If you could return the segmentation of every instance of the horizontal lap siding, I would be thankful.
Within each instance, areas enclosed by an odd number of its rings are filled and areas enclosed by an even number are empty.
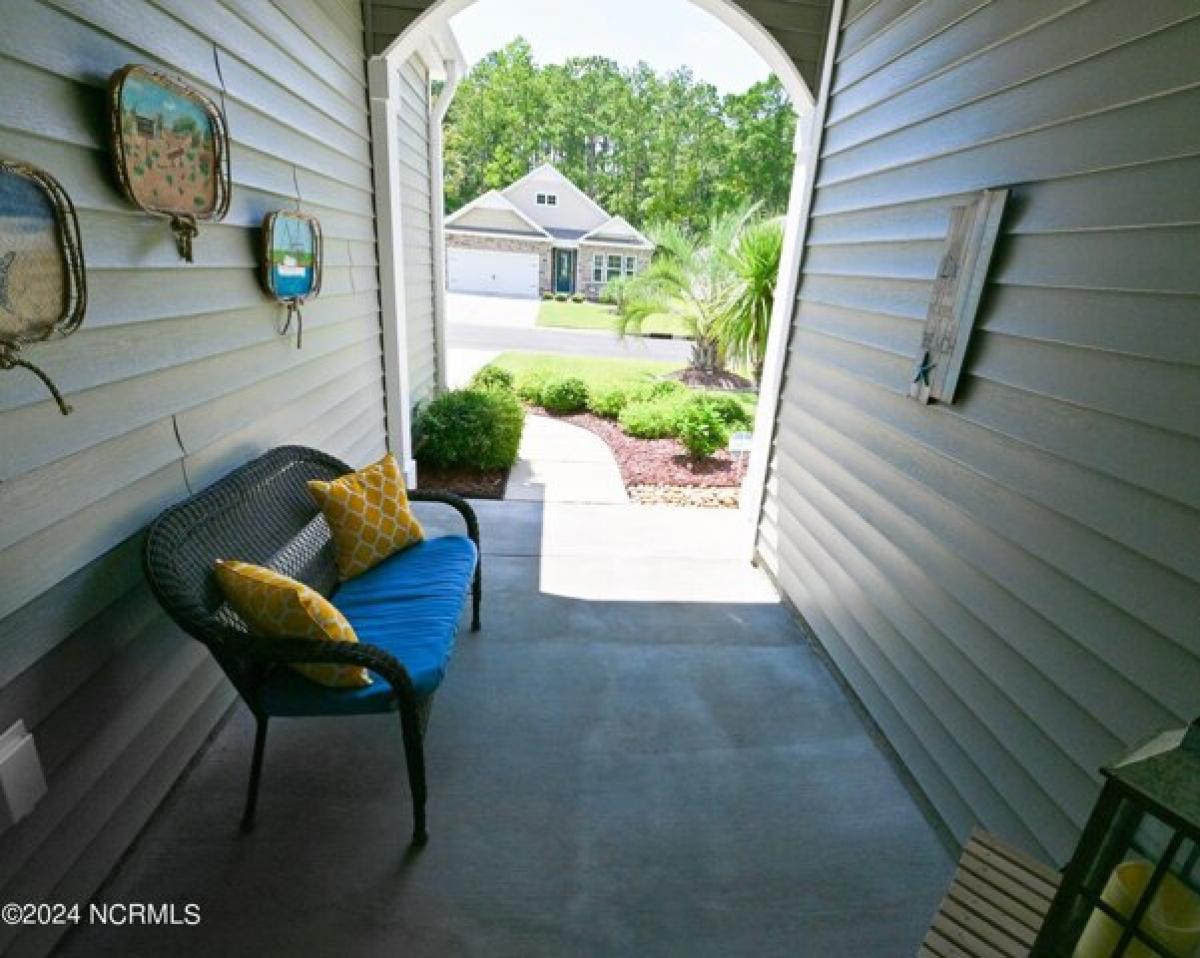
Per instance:
[[[399,171],[406,313],[407,358],[410,380],[410,398],[414,405],[427,401],[438,386],[434,292],[431,171],[429,136],[429,103],[428,74],[420,58],[414,56],[400,68],[398,81],[400,157]]]
[[[337,0],[230,0],[200,4],[179,0],[10,0],[0,36],[0,154],[42,165],[61,180],[77,206],[88,272],[89,308],[83,328],[69,339],[28,349],[66,392],[76,411],[62,418],[33,378],[18,371],[0,375],[0,725],[23,719],[34,731],[51,790],[30,818],[0,835],[0,889],[5,900],[86,900],[234,698],[204,649],[168,624],[142,583],[138,533],[158,512],[272,445],[301,441],[363,463],[385,448],[378,286],[362,22],[356,5]],[[180,262],[166,223],[131,208],[113,185],[107,145],[104,87],[110,73],[128,62],[150,63],[182,74],[226,107],[232,141],[233,203],[223,223],[201,225],[192,266]],[[304,349],[276,333],[283,311],[267,299],[258,280],[259,225],[266,212],[298,205],[320,217],[327,245],[323,295],[304,307]],[[53,944],[54,934],[0,928],[0,952],[43,953]]]
[[[1200,328],[1200,61],[1200,10],[1193,0],[1022,3],[1017,0],[879,0],[849,3],[843,20],[760,536],[760,554],[959,839],[978,822],[1061,865],[1097,792],[1097,766],[1149,733],[1193,717],[1200,672]],[[921,407],[905,398],[951,207],[976,190],[1004,185],[1013,190],[956,403]]]

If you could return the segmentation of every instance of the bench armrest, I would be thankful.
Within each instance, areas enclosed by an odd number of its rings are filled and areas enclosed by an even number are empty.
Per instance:
[[[469,503],[464,498],[452,493],[439,491],[411,490],[407,494],[410,502],[427,502],[444,504],[459,512],[465,523],[468,536],[478,549],[480,541],[479,525],[477,515]]]
[[[258,664],[327,664],[343,666],[359,666],[377,674],[389,683],[400,697],[415,700],[415,691],[408,671],[396,658],[384,649],[367,643],[303,638],[269,638],[251,634],[241,636],[237,643],[237,653]]]

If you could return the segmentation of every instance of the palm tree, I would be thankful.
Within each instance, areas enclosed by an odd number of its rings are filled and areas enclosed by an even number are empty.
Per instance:
[[[724,372],[724,350],[716,332],[726,295],[725,290],[733,279],[728,251],[753,211],[747,210],[716,217],[702,238],[673,223],[661,223],[651,226],[646,233],[657,248],[650,266],[625,284],[617,325],[619,336],[638,331],[648,318],[664,314],[681,319],[694,337],[689,367],[707,373]]]
[[[745,220],[726,256],[731,279],[725,287],[712,329],[713,336],[720,343],[729,359],[751,369],[756,384],[760,384],[774,302],[784,234],[781,218]]]

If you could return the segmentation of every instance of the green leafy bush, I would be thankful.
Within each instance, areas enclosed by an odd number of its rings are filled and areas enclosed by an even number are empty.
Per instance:
[[[505,392],[513,392],[515,387],[515,378],[512,372],[502,367],[489,364],[477,371],[470,381],[470,389],[495,390]]]
[[[696,397],[678,410],[675,423],[677,437],[693,456],[706,457],[725,447],[729,439],[729,430],[717,407],[705,397]]]
[[[720,417],[724,424],[732,430],[752,428],[754,420],[753,411],[732,395],[711,393],[696,397],[696,401],[703,401],[712,407]]]
[[[683,384],[675,380],[665,379],[648,382],[639,383],[629,388],[629,397],[631,402],[649,402],[667,399],[681,399],[690,393]]]
[[[554,299],[558,302],[567,302],[569,298],[568,294],[562,293],[556,293]]]
[[[538,370],[531,370],[520,374],[516,380],[515,390],[518,397],[522,400],[531,404],[540,405],[543,388],[550,377],[546,372]]]
[[[611,385],[590,390],[587,409],[597,416],[616,420],[630,400],[628,388],[618,385]]]
[[[541,392],[541,405],[549,411],[559,413],[572,413],[581,411],[586,408],[588,401],[588,388],[584,380],[574,377],[562,377],[548,380]]]
[[[672,437],[676,432],[676,422],[679,411],[678,403],[660,400],[629,401],[620,412],[618,419],[622,431],[632,437],[644,439],[660,439]]]
[[[543,291],[541,294],[541,299],[545,301],[550,301],[554,299],[554,294],[549,291]]]
[[[571,298],[572,302],[579,304],[583,303],[585,299],[584,295],[580,293],[575,293]]]
[[[508,468],[516,461],[524,422],[524,411],[514,395],[508,392],[462,389],[446,393],[430,402],[419,414],[415,429],[415,452],[419,462],[442,468],[466,467],[484,470]]]

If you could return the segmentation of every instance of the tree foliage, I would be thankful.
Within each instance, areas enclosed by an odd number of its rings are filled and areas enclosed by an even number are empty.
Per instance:
[[[713,85],[698,81],[686,67],[661,76],[644,63],[626,69],[601,56],[573,58],[563,64],[537,65],[528,42],[519,38],[481,60],[461,83],[445,124],[446,203],[451,212],[489,189],[502,189],[540,163],[550,161],[605,208],[639,226],[666,221],[699,234],[708,231],[710,220],[754,202],[770,212],[782,212],[788,204],[796,118],[779,81],[773,77],[740,94],[721,96]]]

